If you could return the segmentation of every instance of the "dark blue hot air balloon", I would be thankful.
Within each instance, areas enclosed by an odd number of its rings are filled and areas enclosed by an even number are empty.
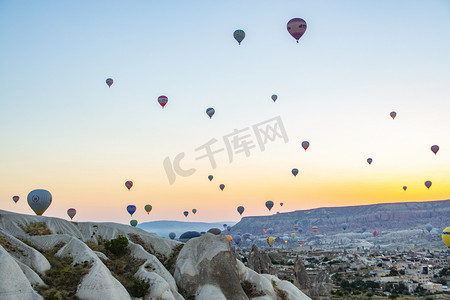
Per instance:
[[[134,205],[128,205],[127,208],[128,213],[132,216],[136,210],[136,206]]]

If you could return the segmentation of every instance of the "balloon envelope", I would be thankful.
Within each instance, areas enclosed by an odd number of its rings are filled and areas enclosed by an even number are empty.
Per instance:
[[[234,31],[233,35],[236,40],[239,44],[240,46],[240,44],[243,40],[245,37],[245,32],[243,30],[237,29],[239,30]]]
[[[390,114],[391,118],[394,119],[395,119],[396,115],[397,115],[395,111],[392,111]]]
[[[73,218],[76,214],[76,209],[72,208],[69,208],[67,211],[67,213],[71,220],[73,219]]]
[[[184,211],[183,213],[185,217],[187,217],[189,213],[188,211]]]
[[[268,233],[271,234],[273,233],[273,228],[268,228]]]
[[[127,181],[125,182],[125,186],[126,186],[129,191],[133,185],[133,182],[131,181]]]
[[[436,155],[439,150],[439,146],[438,145],[434,145],[432,146],[431,147],[431,151]]]
[[[298,230],[299,228],[299,224],[298,226],[297,224],[293,226],[294,230]]]
[[[378,233],[377,230],[374,230],[372,233],[374,237],[376,237]]]
[[[173,232],[172,232],[170,233],[169,234],[169,238],[173,240],[176,236],[177,235]]]
[[[429,189],[431,187],[432,183],[431,181],[427,181],[424,183],[427,188]]]
[[[403,186],[403,190],[406,191],[407,190],[407,186]]]
[[[296,234],[295,233],[291,233],[291,237],[294,238],[296,237]]]
[[[206,113],[211,119],[212,117],[215,113],[215,112],[214,108],[208,108],[206,111]]]
[[[231,243],[233,239],[232,236],[228,235],[225,235],[225,236],[228,240],[230,243]]]
[[[111,78],[107,78],[106,80],[106,84],[110,87],[113,83],[113,79]]]
[[[127,208],[127,212],[132,216],[136,210],[136,206],[134,205],[128,205]]]
[[[449,249],[450,247],[450,227],[448,227],[444,229],[442,233],[442,239],[445,244]]]
[[[224,190],[225,186],[224,184],[220,184],[219,186],[222,191]]]
[[[150,204],[146,204],[144,208],[147,213],[148,215],[149,213],[152,209],[152,206]]]
[[[275,94],[271,96],[271,99],[275,102],[277,99],[277,94],[276,96]]]
[[[297,168],[293,168],[295,169],[291,169],[293,170],[291,171],[294,176],[297,176],[298,172],[299,172]]]
[[[41,189],[37,189],[30,192],[27,197],[27,201],[32,210],[37,214],[35,215],[42,215],[50,205],[52,202],[52,195],[47,190]]]
[[[425,228],[427,228],[425,229],[429,232],[432,230],[433,226],[432,225],[428,223]]]
[[[282,202],[280,202],[280,206],[283,206],[285,204]]]
[[[302,36],[306,30],[307,29],[307,25],[305,21],[303,19],[299,18],[292,18],[287,24],[287,29],[290,35],[295,38],[298,44],[298,41]]]
[[[234,235],[232,238],[232,240],[236,243],[234,244],[239,244],[241,242],[242,238],[240,235]]]
[[[237,210],[240,215],[242,215],[243,211],[244,213],[245,208],[243,206],[239,206],[238,205]]]
[[[193,208],[195,209],[192,209],[193,214],[196,214],[197,210],[198,209]]]
[[[136,220],[131,220],[130,223],[131,226],[136,227],[138,223],[138,221]]]
[[[266,201],[265,205],[269,211],[271,210],[274,205],[273,201]]]
[[[267,236],[266,241],[269,246],[272,246],[274,244],[275,238],[273,237],[268,237]]]
[[[213,178],[213,175],[209,175],[208,178],[211,182]]]
[[[347,224],[345,223],[344,222],[341,226],[343,230],[346,230],[347,228]]]
[[[318,227],[317,226],[313,226],[312,228],[313,232],[317,232],[318,231]]]
[[[310,145],[308,141],[303,141],[301,145],[302,145],[302,146],[305,150],[306,151],[309,146]]]
[[[15,203],[17,203],[19,201],[20,197],[18,196],[13,196],[12,198]]]
[[[163,109],[164,107],[168,102],[168,97],[164,96],[159,96],[158,98],[158,102],[162,107]]]
[[[372,158],[368,158],[367,161],[369,165],[372,163],[373,159]]]

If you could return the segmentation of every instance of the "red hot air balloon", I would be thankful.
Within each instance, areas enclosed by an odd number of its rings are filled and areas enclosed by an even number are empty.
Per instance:
[[[168,97],[164,96],[159,96],[158,98],[158,102],[162,107],[163,109],[164,107],[167,103],[168,101]]]
[[[15,203],[17,203],[19,201],[20,197],[18,196],[13,196],[12,198]]]
[[[427,181],[424,183],[427,188],[429,189],[431,187],[432,183],[431,181]]]
[[[125,186],[126,186],[129,191],[133,185],[133,182],[131,181],[127,181],[125,182]]]
[[[431,151],[436,155],[439,150],[439,146],[438,145],[434,145],[432,146],[431,147]]]
[[[71,218],[72,221],[73,218],[76,214],[76,209],[72,208],[69,208],[67,211],[68,216]]]
[[[307,25],[305,21],[303,19],[299,18],[292,18],[287,24],[287,29],[290,35],[295,38],[298,44],[298,41],[302,36],[306,30],[307,29]]]
[[[305,150],[306,151],[308,149],[309,145],[310,145],[308,141],[303,141],[301,145],[302,145],[302,146]]]
[[[377,230],[374,230],[372,233],[374,237],[376,237],[378,233]]]

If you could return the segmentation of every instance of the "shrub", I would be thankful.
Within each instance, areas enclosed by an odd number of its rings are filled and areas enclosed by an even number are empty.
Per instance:
[[[45,222],[34,222],[26,225],[19,225],[27,234],[32,235],[49,235],[53,233],[48,229],[48,228]]]
[[[107,251],[119,256],[126,254],[127,250],[127,247],[129,243],[127,238],[123,236],[120,235],[115,239],[105,242],[105,248]]]
[[[150,284],[149,285],[148,281],[142,280],[135,278],[134,277],[131,285],[130,285],[128,289],[127,289],[131,296],[135,297],[140,298],[144,297],[146,295],[148,288],[149,290]]]

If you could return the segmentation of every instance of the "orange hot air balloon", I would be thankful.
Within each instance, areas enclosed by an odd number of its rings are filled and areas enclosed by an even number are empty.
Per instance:
[[[131,181],[127,181],[126,180],[125,185],[128,189],[129,191],[133,185],[133,182]]]
[[[232,241],[232,236],[230,235],[225,235],[225,236],[231,244]]]

